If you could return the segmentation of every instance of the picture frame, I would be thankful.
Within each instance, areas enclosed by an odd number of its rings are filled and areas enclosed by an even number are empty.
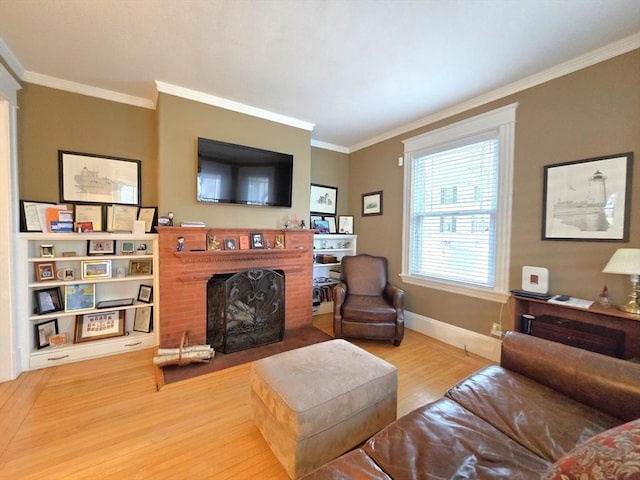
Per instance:
[[[59,311],[63,311],[63,305],[61,291],[60,287],[55,287],[51,288],[41,289],[35,291],[36,303],[36,312],[41,315]]]
[[[86,310],[90,310],[95,308],[95,285],[92,283],[82,283],[78,284],[66,285],[64,288],[64,312],[72,312]]]
[[[96,240],[87,240],[87,256],[111,255],[115,255],[115,240],[95,239]]]
[[[96,307],[98,309],[113,308],[126,306],[130,306],[134,304],[134,298],[122,298],[120,299],[104,300],[97,302]]]
[[[131,241],[122,241],[120,246],[120,250],[121,254],[125,255],[129,255],[134,253],[135,249],[135,243]]]
[[[40,257],[43,258],[54,258],[55,256],[55,250],[53,245],[51,244],[43,244],[41,245],[40,246]]]
[[[629,234],[633,157],[633,152],[624,153],[548,165],[544,166],[542,236],[542,240],[564,240],[614,242],[629,242]]]
[[[383,215],[383,191],[376,191],[362,194],[362,216],[368,216]]]
[[[81,261],[81,278],[85,279],[112,278],[112,264],[111,260],[90,260],[86,261]]]
[[[138,293],[137,300],[140,302],[146,303],[150,303],[152,302],[153,294],[153,287],[154,286],[141,284],[139,287],[139,291]]]
[[[251,248],[254,249],[261,249],[265,248],[264,245],[264,240],[263,233],[259,233],[255,232],[251,234]]]
[[[131,275],[152,275],[152,259],[136,259],[129,261],[129,265],[128,274]]]
[[[92,225],[92,231],[99,232],[104,230],[104,205],[84,204],[74,204],[74,217],[76,224],[82,224],[89,221]]]
[[[59,175],[60,203],[109,204],[136,205],[141,206],[141,161],[117,157],[59,150]]]
[[[237,243],[235,238],[225,238],[224,241],[224,249],[227,250],[236,250],[237,248]]]
[[[145,233],[149,233],[154,232],[158,222],[157,206],[152,207],[140,207],[137,219],[145,222]]]
[[[34,325],[34,332],[35,348],[39,350],[40,349],[50,346],[50,340],[51,335],[57,335],[59,332],[58,323],[58,319],[51,319]]]
[[[247,235],[240,235],[239,238],[239,246],[240,250],[243,250],[250,249],[250,243],[249,236]]]
[[[38,262],[34,264],[35,274],[35,278],[37,282],[49,281],[57,279],[57,273],[56,266],[55,262]]]
[[[110,311],[86,314],[76,316],[74,335],[74,343],[80,343],[121,336],[125,335],[125,310],[119,310],[117,311]]]
[[[329,223],[327,220],[321,219],[320,220],[316,219],[317,220],[313,220],[312,228],[315,230],[315,233],[320,234],[324,234],[329,233]]]
[[[334,216],[328,216],[324,217],[325,221],[328,222],[329,233],[332,234],[338,233],[337,232],[336,217]]]
[[[133,327],[133,331],[148,333],[150,333],[152,329],[152,312],[153,308],[150,306],[146,306],[144,307],[140,307],[135,310],[135,313]]]
[[[342,215],[338,217],[338,233],[343,234],[354,234],[354,216],[348,215]]]
[[[116,204],[107,206],[107,231],[112,232],[128,233],[133,232],[134,222],[136,221],[138,213],[138,208],[135,206],[119,205]]]
[[[42,202],[36,202],[24,200],[20,200],[20,232],[42,232],[43,230],[41,220],[42,213],[48,208],[55,205],[54,203]]]
[[[338,188],[319,184],[311,184],[310,193],[310,212],[313,214],[317,214],[336,215]]]

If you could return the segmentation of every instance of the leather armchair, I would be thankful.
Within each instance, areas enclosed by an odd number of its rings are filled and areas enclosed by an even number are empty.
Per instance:
[[[341,338],[385,339],[392,341],[394,345],[399,346],[404,336],[404,291],[388,283],[388,263],[386,258],[373,256],[366,254],[352,256],[344,256],[341,261],[342,267],[341,280],[334,289],[334,337]]]

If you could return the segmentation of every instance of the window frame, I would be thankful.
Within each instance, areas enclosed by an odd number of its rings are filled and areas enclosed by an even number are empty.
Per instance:
[[[509,293],[509,278],[514,154],[516,111],[519,103],[513,103],[509,105],[403,140],[405,161],[403,199],[402,256],[402,269],[400,276],[405,283],[503,303],[507,300]],[[410,257],[412,202],[412,183],[414,164],[414,158],[423,158],[425,150],[452,145],[491,131],[497,131],[499,144],[498,165],[498,186],[496,215],[495,264],[494,286],[490,288],[431,278],[410,273]]]

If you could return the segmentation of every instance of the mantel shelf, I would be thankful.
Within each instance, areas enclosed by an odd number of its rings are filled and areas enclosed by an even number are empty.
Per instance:
[[[200,251],[190,251],[174,252],[174,255],[183,263],[228,262],[283,259],[300,257],[308,254],[309,250],[305,248],[285,249],[260,249],[238,250],[222,250]]]

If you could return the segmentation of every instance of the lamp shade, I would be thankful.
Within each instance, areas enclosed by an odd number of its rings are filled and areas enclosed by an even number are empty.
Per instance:
[[[613,255],[603,270],[603,273],[621,274],[636,275],[640,274],[640,248],[619,248]]]

